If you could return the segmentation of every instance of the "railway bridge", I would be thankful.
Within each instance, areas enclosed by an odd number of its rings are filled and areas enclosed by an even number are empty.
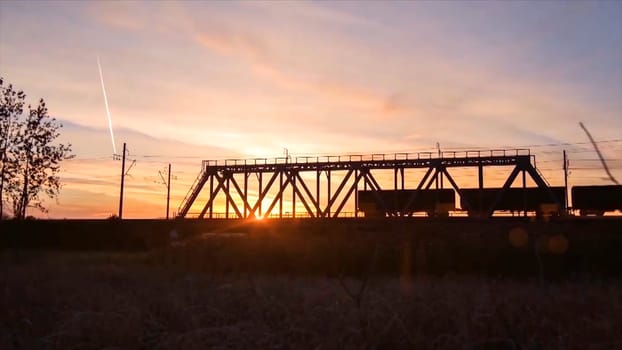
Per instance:
[[[193,216],[210,219],[219,216],[214,210],[216,198],[224,196],[225,218],[261,218],[265,216],[286,217],[335,218],[344,215],[347,205],[353,206],[352,216],[359,216],[359,194],[361,190],[371,194],[378,207],[387,209],[391,216],[402,216],[408,211],[392,212],[381,194],[383,190],[405,190],[405,169],[426,169],[422,178],[413,180],[418,184],[414,190],[407,191],[408,195],[403,204],[406,209],[416,201],[419,194],[431,188],[442,189],[446,180],[461,198],[463,209],[468,210],[474,204],[463,198],[461,189],[449,172],[449,168],[477,168],[479,191],[484,191],[484,167],[510,166],[514,168],[485,211],[488,216],[492,215],[500,201],[518,176],[522,173],[522,188],[526,188],[526,176],[530,177],[540,190],[550,194],[551,199],[562,208],[563,204],[551,191],[548,184],[535,166],[535,156],[527,149],[496,149],[498,150],[454,151],[333,156],[208,160],[202,161],[201,170],[178,209],[178,218],[191,216],[190,209],[198,205],[202,210]],[[382,188],[375,174],[380,171],[393,170],[393,185]],[[305,210],[297,212],[297,200]],[[197,200],[206,193],[208,198],[203,202]],[[289,208],[283,208],[287,200]]]

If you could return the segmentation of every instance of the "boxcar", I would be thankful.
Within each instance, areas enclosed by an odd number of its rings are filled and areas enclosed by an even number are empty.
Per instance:
[[[566,196],[564,187],[549,187],[548,189],[532,188],[510,188],[504,193],[493,210],[503,211],[518,212],[524,211],[533,212],[537,215],[548,214],[558,215],[562,212]],[[494,203],[499,193],[503,189],[499,188],[491,188],[485,189],[471,188],[471,189],[461,189],[460,204],[461,209],[468,211],[469,216],[485,216]]]
[[[411,215],[416,212],[424,212],[429,216],[447,216],[449,211],[455,210],[455,193],[453,189],[431,189],[427,190],[404,190],[358,191],[358,210],[364,212],[366,217],[391,216],[404,216]],[[413,195],[415,195],[414,200],[410,201]]]
[[[618,210],[622,211],[622,185],[605,185],[601,186],[574,186],[571,191],[572,197],[572,208],[579,211],[581,216],[590,215],[595,215],[602,216],[605,212]]]

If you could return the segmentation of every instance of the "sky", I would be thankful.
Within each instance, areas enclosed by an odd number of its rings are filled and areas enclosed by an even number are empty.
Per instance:
[[[114,159],[97,62],[101,62],[117,149],[126,141],[132,166],[127,177],[124,217],[142,218],[161,217],[165,214],[166,188],[160,176],[170,162],[173,170],[171,212],[175,211],[200,170],[202,159],[282,157],[285,149],[293,156],[433,151],[438,143],[443,150],[529,147],[550,184],[563,185],[561,150],[569,150],[570,185],[609,183],[579,122],[583,122],[598,141],[615,177],[622,180],[622,2],[617,1],[371,2],[248,1],[244,2],[1,1],[0,6],[0,77],[27,93],[30,102],[44,97],[51,115],[63,123],[62,142],[72,142],[75,158],[65,162],[61,175],[64,185],[58,200],[48,200],[49,212],[31,214],[51,218],[102,218],[118,212],[120,163]],[[490,184],[502,183],[509,171],[491,174]],[[472,175],[460,179],[465,187],[474,186]]]

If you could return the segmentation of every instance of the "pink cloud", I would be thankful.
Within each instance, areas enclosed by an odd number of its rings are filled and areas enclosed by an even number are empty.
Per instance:
[[[268,81],[277,87],[284,89],[321,97],[329,102],[367,110],[370,115],[379,116],[383,119],[390,118],[409,112],[408,108],[402,104],[399,94],[392,94],[387,97],[382,94],[363,87],[324,77],[305,77],[302,72],[295,74],[279,67],[275,62],[265,44],[255,36],[240,32],[214,31],[202,31],[194,34],[195,41],[202,46],[216,53],[237,58],[244,62],[255,75]]]
[[[91,2],[86,11],[97,21],[107,26],[114,28],[123,30],[136,31],[142,30],[146,28],[146,24],[135,5],[136,4],[125,2],[116,2],[112,3],[108,2]]]

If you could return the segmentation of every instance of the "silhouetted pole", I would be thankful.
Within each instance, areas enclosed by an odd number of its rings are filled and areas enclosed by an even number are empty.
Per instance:
[[[169,217],[169,212],[170,196],[171,178],[171,165],[169,162],[168,167],[168,172],[167,191],[167,201],[166,218],[168,221]]]
[[[568,209],[568,163],[567,159],[566,150],[563,150],[563,163],[564,179],[565,199],[565,208],[564,208],[567,213]]]
[[[119,219],[122,219],[123,211],[123,202],[124,184],[125,170],[126,150],[126,143],[123,143],[122,167],[121,176],[120,196],[119,205]]]

